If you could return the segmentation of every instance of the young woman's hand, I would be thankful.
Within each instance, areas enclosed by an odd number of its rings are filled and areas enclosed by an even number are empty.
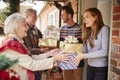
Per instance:
[[[83,58],[84,60],[84,54],[79,52],[78,53],[78,54],[76,58],[74,59],[72,60],[74,61],[72,61],[74,65],[78,65]]]

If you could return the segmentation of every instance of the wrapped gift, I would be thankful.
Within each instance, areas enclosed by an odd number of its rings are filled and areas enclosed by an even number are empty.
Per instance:
[[[38,46],[42,47],[51,48],[56,48],[57,46],[57,39],[49,38],[41,38],[40,37]]]
[[[46,38],[55,38],[59,40],[60,30],[58,27],[52,25],[48,25],[44,32],[43,33],[43,37]]]
[[[61,50],[65,50],[66,52],[71,53],[82,52],[82,50],[83,44],[78,43],[77,37],[76,39],[74,36],[67,36],[69,37],[65,38],[65,41],[60,41],[60,48]]]
[[[58,62],[58,66],[63,70],[68,70],[77,69],[78,65],[74,65],[72,62],[72,61],[75,57],[77,57],[78,54],[73,54],[73,53],[70,55],[71,59],[71,60],[68,60],[67,63],[63,62],[58,61],[60,62]]]
[[[84,45],[80,44],[66,44],[65,47],[65,51],[67,51],[69,53],[82,52],[82,46]]]

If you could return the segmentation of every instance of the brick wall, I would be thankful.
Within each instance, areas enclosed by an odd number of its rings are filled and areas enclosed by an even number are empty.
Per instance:
[[[112,39],[111,52],[110,65],[111,63],[110,70],[110,80],[120,80],[120,0],[114,0],[113,11],[113,20],[112,24],[113,22],[112,35]]]

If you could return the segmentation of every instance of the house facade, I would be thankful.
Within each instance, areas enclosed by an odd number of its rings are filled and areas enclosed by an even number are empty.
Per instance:
[[[55,5],[54,7],[52,3],[50,4],[51,3],[47,4],[43,7],[43,8],[41,12],[40,12],[38,16],[40,17],[38,17],[40,21],[38,22],[40,22],[40,26],[39,28],[43,34],[45,30],[48,26],[52,25],[56,27],[59,27],[59,11],[57,7],[56,9]]]

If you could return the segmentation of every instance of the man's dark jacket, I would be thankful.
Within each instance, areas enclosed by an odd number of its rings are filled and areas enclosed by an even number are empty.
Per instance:
[[[25,46],[26,46],[32,55],[37,55],[41,53],[40,48],[38,46],[39,38],[42,38],[42,34],[41,33],[36,26],[33,27],[28,29],[27,35],[28,36],[23,39],[24,41]]]

